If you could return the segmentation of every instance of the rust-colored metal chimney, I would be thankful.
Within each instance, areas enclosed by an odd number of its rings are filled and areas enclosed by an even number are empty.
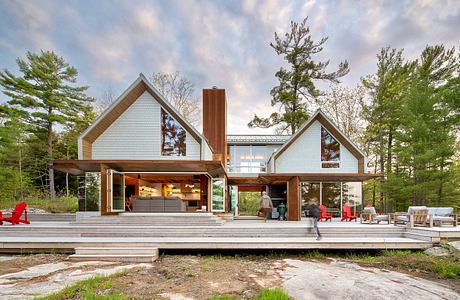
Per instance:
[[[227,111],[225,89],[219,89],[213,85],[212,89],[203,89],[203,133],[206,138],[213,149],[214,153],[214,160],[221,160],[224,166],[226,166],[227,148],[226,136],[227,134],[227,121],[226,123]]]

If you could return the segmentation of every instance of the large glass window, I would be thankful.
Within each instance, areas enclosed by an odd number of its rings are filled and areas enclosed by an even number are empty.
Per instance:
[[[274,148],[269,146],[263,145],[233,145],[228,147],[228,156],[227,160],[228,168],[229,172],[234,173],[257,173],[266,172],[266,163],[273,152]]]
[[[308,207],[312,204],[320,205],[321,194],[320,190],[321,188],[320,183],[301,182],[301,192],[302,210],[304,211],[308,211]]]
[[[362,197],[362,182],[325,182],[319,183],[305,182],[301,182],[301,193],[303,210],[306,210],[311,203],[326,205],[328,212],[333,212],[333,217],[341,217],[341,211],[344,205],[350,205],[352,212],[361,212],[363,200]]]
[[[212,203],[212,211],[219,212],[224,212],[225,186],[224,179],[218,178],[214,179],[212,179],[212,199],[211,197]]]
[[[322,168],[340,168],[340,145],[336,139],[323,127],[321,127],[321,160]]]
[[[343,205],[347,205],[351,207],[351,212],[361,211],[362,207],[362,183],[360,182],[343,182],[342,185],[342,189]]]
[[[125,209],[125,179],[124,174],[119,173],[112,170],[112,211],[124,211]]]
[[[85,175],[85,181],[84,179],[85,187],[85,196],[84,211],[99,211],[100,202],[101,196],[100,190],[101,186],[101,178],[99,172],[86,172]]]
[[[340,182],[335,182],[331,183],[322,183],[322,204],[327,207],[328,211],[328,212],[332,212],[334,217],[338,217],[341,216],[341,186]]]
[[[186,156],[186,132],[178,122],[168,113],[163,109],[161,109],[161,132],[162,136],[161,153],[164,156]]]

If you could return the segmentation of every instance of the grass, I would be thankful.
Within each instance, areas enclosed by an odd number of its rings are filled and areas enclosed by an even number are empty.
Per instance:
[[[68,286],[61,290],[44,297],[35,298],[35,300],[50,300],[73,299],[75,298],[89,300],[124,300],[129,298],[118,292],[104,294],[100,294],[95,291],[100,290],[108,290],[113,288],[114,286],[113,282],[115,277],[121,276],[125,274],[131,270],[123,270],[125,271],[118,272],[109,276],[104,276],[100,275],[89,278]]]
[[[27,198],[23,201],[27,202],[28,208],[37,208],[42,209],[48,212],[55,213],[75,213],[78,208],[77,198],[73,196],[62,196],[53,200],[49,199],[31,198]],[[21,200],[5,200],[5,199],[0,202],[0,209],[10,209],[14,208],[16,204],[22,202]]]
[[[289,300],[289,296],[287,294],[283,289],[279,288],[276,288],[272,289],[265,289],[255,296],[249,299],[252,300]],[[208,300],[234,300],[239,299],[241,298],[236,298],[229,295],[223,295],[219,296],[212,297]]]
[[[410,272],[430,274],[436,277],[446,279],[460,279],[460,253],[453,253],[447,256],[439,257],[427,254],[421,251],[393,250],[387,250],[375,255],[348,253],[342,256],[344,259],[348,259],[360,263],[368,264],[373,267],[375,263],[378,267],[385,268],[393,268],[397,270],[401,270]]]

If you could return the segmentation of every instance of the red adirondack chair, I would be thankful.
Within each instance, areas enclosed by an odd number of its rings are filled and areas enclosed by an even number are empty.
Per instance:
[[[323,205],[321,205],[319,206],[320,210],[320,216],[318,220],[321,221],[324,219],[326,221],[332,221],[332,212],[328,213],[327,211],[327,207]]]
[[[26,202],[22,202],[18,204],[17,204],[14,209],[11,215],[11,217],[3,217],[1,210],[0,213],[0,225],[2,225],[4,221],[5,222],[9,222],[13,225],[20,224],[18,223],[30,224],[30,223],[27,219],[27,210],[26,208],[27,204]],[[21,216],[24,212],[24,219],[21,219]]]
[[[342,210],[342,217],[341,221],[345,221],[344,220],[348,222],[352,220],[355,220],[356,223],[358,216],[357,212],[356,210],[353,214],[351,211],[351,207],[350,206],[346,204],[347,205],[343,205]]]

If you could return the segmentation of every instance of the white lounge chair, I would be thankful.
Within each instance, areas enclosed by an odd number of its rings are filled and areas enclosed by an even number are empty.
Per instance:
[[[428,212],[428,210],[426,206],[410,206],[407,212],[396,212],[395,214],[394,221],[394,225],[400,224],[404,224],[405,225],[410,224],[410,227],[413,227],[417,225],[424,226],[425,226],[429,225]]]
[[[388,223],[386,224],[390,224],[390,216],[386,214],[387,215],[384,214],[380,215],[376,213],[375,207],[364,207],[362,211],[360,218],[360,222],[363,223],[367,222],[370,224],[375,224],[373,223],[381,224],[379,223],[383,221]]]
[[[434,225],[439,225],[440,227],[444,224],[451,224],[452,226],[457,227],[458,225],[458,215],[454,214],[454,211],[452,207],[428,207],[428,213],[429,217],[430,227]]]

